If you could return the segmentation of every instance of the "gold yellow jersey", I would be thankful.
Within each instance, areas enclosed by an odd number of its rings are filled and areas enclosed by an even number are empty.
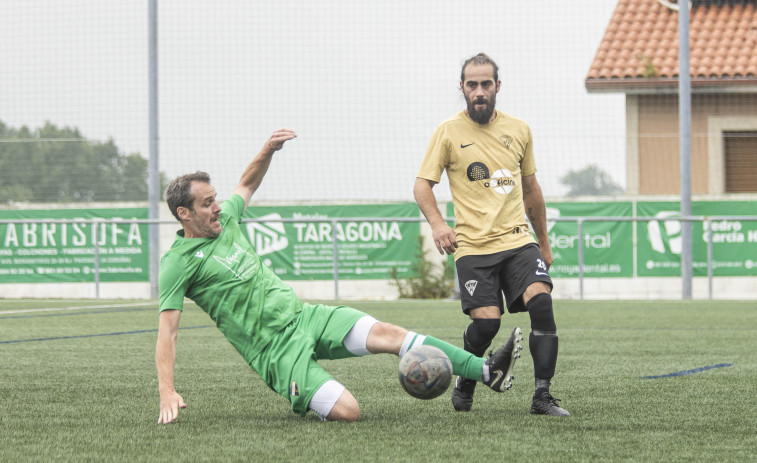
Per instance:
[[[417,177],[439,183],[442,172],[446,170],[452,195],[456,223],[454,228],[459,247],[455,253],[455,259],[468,255],[479,255],[490,254],[519,247],[535,241],[528,228],[523,201],[522,178],[536,173],[531,130],[525,122],[497,110],[495,120],[485,125],[480,125],[469,119],[466,113],[462,111],[439,125],[432,136]]]

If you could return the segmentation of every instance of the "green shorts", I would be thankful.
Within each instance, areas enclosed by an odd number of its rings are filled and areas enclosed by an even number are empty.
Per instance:
[[[367,314],[346,306],[332,306],[303,304],[303,308],[298,317],[277,334],[250,365],[270,388],[290,401],[292,410],[303,417],[307,412],[310,401],[317,390],[325,383],[334,378],[317,363],[318,359],[336,359],[354,357],[344,346],[343,341],[356,322]]]

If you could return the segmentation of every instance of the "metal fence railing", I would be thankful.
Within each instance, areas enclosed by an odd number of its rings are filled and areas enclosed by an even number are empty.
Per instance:
[[[80,226],[88,226],[91,231],[93,253],[93,272],[95,297],[99,299],[101,295],[101,271],[100,267],[102,227],[111,224],[120,224],[155,225],[154,230],[157,234],[157,225],[168,224],[176,226],[176,222],[172,220],[138,219],[0,219],[0,225],[47,224],[76,224]],[[339,299],[339,241],[334,236],[337,222],[349,222],[375,220],[402,222],[426,222],[423,217],[342,217],[320,218],[274,218],[243,219],[242,222],[274,222],[291,223],[326,222],[331,224],[332,264],[334,299]],[[721,216],[695,216],[665,217],[664,221],[693,222],[701,222],[707,236],[707,291],[708,299],[713,299],[713,242],[712,237],[713,231],[712,222],[730,220],[757,222],[757,216],[743,216],[723,215]],[[660,217],[564,217],[549,219],[558,222],[576,222],[579,236],[583,236],[584,224],[592,222],[647,222],[661,220]],[[585,247],[582,239],[578,239],[578,275],[579,299],[584,299],[585,265]],[[151,286],[157,287],[157,274],[150,274]],[[160,256],[150,256],[151,263],[159,261]],[[449,222],[454,222],[454,218],[445,218]]]
[[[713,230],[712,223],[716,221],[725,220],[737,220],[742,221],[757,222],[757,216],[724,216],[693,216],[667,217],[663,220],[669,221],[690,222],[701,222],[707,234],[707,269],[708,291],[708,299],[713,299],[713,242],[712,238]],[[583,236],[583,224],[587,222],[605,222],[609,221],[620,222],[649,222],[661,219],[658,217],[572,217],[568,218],[557,218],[552,220],[564,222],[576,222],[578,227],[578,236]],[[584,248],[583,241],[579,239],[578,241],[579,281],[579,299],[583,299],[584,293]]]

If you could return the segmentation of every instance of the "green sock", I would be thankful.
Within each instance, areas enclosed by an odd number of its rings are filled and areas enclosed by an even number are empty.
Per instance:
[[[424,345],[429,345],[441,349],[449,358],[453,367],[453,374],[461,376],[468,379],[472,379],[481,382],[482,380],[483,367],[485,359],[476,356],[458,347],[430,336],[426,336],[422,343]]]

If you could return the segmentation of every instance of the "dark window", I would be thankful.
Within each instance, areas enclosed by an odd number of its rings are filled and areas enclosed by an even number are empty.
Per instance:
[[[725,159],[725,192],[732,193],[757,192],[757,132],[725,132],[724,137]]]

